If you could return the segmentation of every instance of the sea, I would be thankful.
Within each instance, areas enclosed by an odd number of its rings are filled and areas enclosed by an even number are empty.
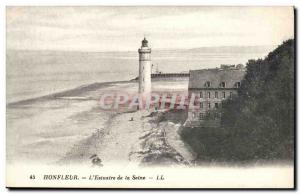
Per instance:
[[[68,90],[79,86],[91,84],[97,82],[102,82],[123,81],[132,79],[138,76],[138,51],[118,52],[90,52],[68,51],[47,51],[7,50],[6,57],[6,102],[7,104],[51,94]],[[264,58],[275,46],[249,46],[247,47],[205,47],[194,49],[170,50],[153,50],[152,55],[153,72],[158,71],[165,73],[177,73],[188,72],[189,70],[211,68],[219,67],[222,64],[245,64],[250,59]]]

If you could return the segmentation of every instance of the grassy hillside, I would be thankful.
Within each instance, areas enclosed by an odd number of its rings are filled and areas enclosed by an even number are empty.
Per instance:
[[[242,81],[242,85],[238,92],[238,96],[224,101],[220,110],[222,115],[221,128],[185,128],[182,132],[182,137],[193,149],[198,155],[198,160],[219,161],[241,161],[272,160],[276,159],[285,160],[293,159],[294,153],[294,110],[295,91],[294,64],[294,40],[288,40],[267,55],[266,59],[253,60],[249,60],[247,64],[247,71],[245,77]]]

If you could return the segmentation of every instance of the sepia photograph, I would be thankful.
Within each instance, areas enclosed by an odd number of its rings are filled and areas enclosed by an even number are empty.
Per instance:
[[[296,77],[295,62],[295,8],[291,6],[6,6],[6,175],[6,188],[51,188],[170,189],[295,189],[295,183]]]

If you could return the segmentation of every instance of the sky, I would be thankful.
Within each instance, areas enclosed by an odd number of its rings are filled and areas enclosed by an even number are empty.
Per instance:
[[[87,7],[6,7],[6,41],[7,49],[38,50],[61,50],[84,51],[135,51],[140,47],[141,41],[145,35],[149,42],[151,47],[155,49],[186,49],[204,47],[233,46],[247,46],[280,45],[283,41],[294,37],[294,15],[292,7],[201,7],[197,6],[189,7],[117,7],[85,6]]]

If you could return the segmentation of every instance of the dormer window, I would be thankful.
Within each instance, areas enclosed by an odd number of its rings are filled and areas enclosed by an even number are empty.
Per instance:
[[[205,87],[210,88],[211,87],[211,83],[212,82],[208,81],[205,83]]]
[[[220,85],[221,88],[225,88],[226,86],[226,82],[221,82]]]
[[[241,84],[241,82],[236,82],[235,85],[236,88],[240,88]]]

